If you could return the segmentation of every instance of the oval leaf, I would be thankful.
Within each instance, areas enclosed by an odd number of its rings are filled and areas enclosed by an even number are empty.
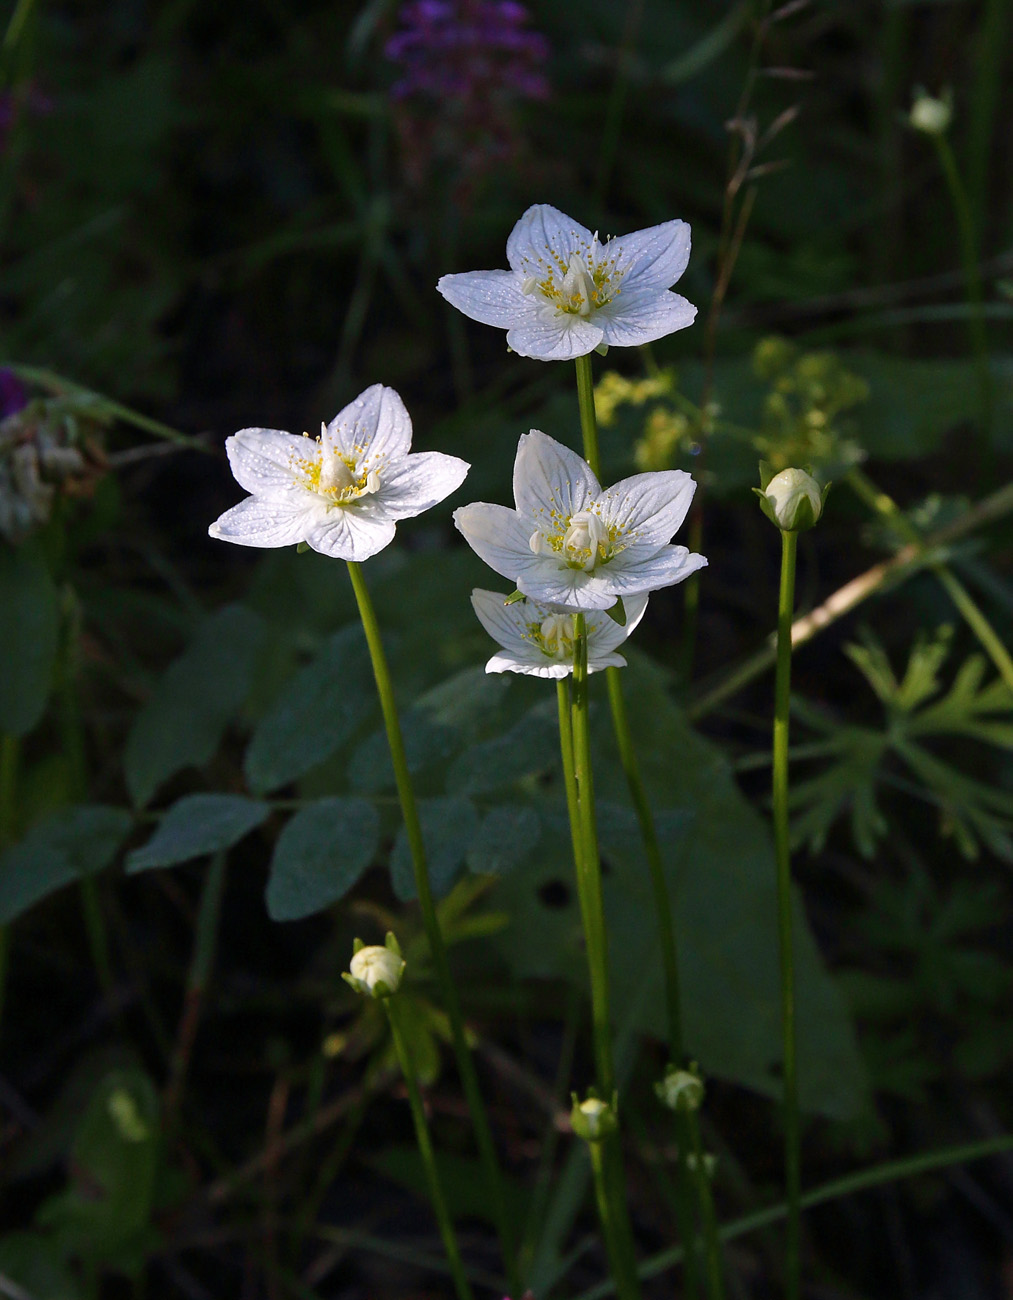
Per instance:
[[[478,813],[470,801],[458,798],[435,798],[419,801],[419,814],[428,862],[429,880],[434,897],[441,898],[449,892],[466,858],[468,851],[478,832]],[[392,854],[390,868],[394,892],[403,902],[417,897],[411,854],[403,825],[398,833]]]
[[[343,897],[369,866],[375,854],[379,838],[379,821],[372,803],[356,798],[326,798],[318,801],[299,811],[285,826],[275,848],[266,895],[268,915],[275,921],[295,920],[314,914]]]
[[[3,611],[3,634],[0,638],[0,732],[20,737],[31,731],[41,718],[50,692],[59,635],[59,594],[51,578],[39,545],[31,540],[17,547],[0,542],[0,607]]]
[[[269,805],[239,795],[195,794],[181,799],[169,809],[155,833],[148,843],[127,855],[127,874],[169,866],[230,848],[267,818],[271,810]]]

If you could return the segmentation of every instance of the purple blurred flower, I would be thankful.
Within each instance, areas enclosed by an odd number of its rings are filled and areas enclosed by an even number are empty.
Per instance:
[[[0,371],[0,420],[19,411],[25,407],[28,400],[27,393],[22,383],[10,369],[3,367]]]
[[[549,85],[541,69],[548,56],[548,45],[543,35],[528,28],[529,15],[525,7],[514,0],[408,0],[399,13],[400,28],[388,41],[384,51],[388,59],[401,65],[402,74],[390,92],[396,100],[422,93],[464,99],[484,98],[500,92],[527,98],[545,98]]]

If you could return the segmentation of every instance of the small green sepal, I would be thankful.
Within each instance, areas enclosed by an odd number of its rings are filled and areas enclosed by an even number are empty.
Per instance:
[[[607,356],[609,348],[606,343],[602,342],[597,345],[594,350],[597,354],[603,357]]]
[[[627,616],[623,602],[623,598],[619,595],[614,605],[607,609],[606,612],[611,619],[620,626],[625,626],[627,621]]]
[[[310,547],[307,541],[303,540],[298,543],[296,548],[297,554],[303,554],[310,550]]]
[[[504,606],[508,606],[527,599],[525,595],[520,590],[516,590],[504,599]]]

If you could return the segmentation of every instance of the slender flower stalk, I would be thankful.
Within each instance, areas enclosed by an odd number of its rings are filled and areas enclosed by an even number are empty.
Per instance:
[[[773,739],[773,811],[777,870],[778,922],[782,1007],[786,1197],[788,1206],[786,1264],[786,1300],[798,1300],[800,1292],[800,1236],[801,1152],[797,1073],[788,792],[789,715],[791,671],[791,627],[793,615],[797,532],[782,528],[782,557],[779,598]]]
[[[450,1268],[458,1300],[473,1300],[472,1290],[465,1274],[456,1235],[446,1202],[438,1172],[415,1067],[410,1053],[403,1023],[404,1011],[396,995],[382,999],[387,1014],[395,1050],[404,1078],[420,1153],[422,1157],[434,1210]]]
[[[414,791],[408,767],[390,673],[373,604],[359,565],[349,560],[348,568],[373,666],[412,863],[417,894],[434,969],[451,1030],[452,1043],[478,1147],[512,1293],[520,1294],[512,1234],[507,1213],[503,1184],[493,1138],[464,1029],[462,1013],[430,887],[425,847]]]
[[[648,863],[664,975],[670,1058],[675,1065],[683,1065],[685,1054],[677,945],[672,908],[656,826],[634,745],[618,669],[608,668],[606,673],[613,730],[640,830]],[[692,1202],[694,1185],[687,1163],[692,1141],[691,1127],[697,1117],[678,1114],[676,1120],[678,1151],[676,1190],[676,1210],[679,1232],[686,1246],[685,1269],[687,1291],[690,1298],[696,1294],[698,1285],[694,1240],[695,1232]],[[578,400],[585,458],[596,476],[600,476],[600,458],[591,359],[586,356],[576,359]],[[715,1236],[712,1250],[719,1250]]]

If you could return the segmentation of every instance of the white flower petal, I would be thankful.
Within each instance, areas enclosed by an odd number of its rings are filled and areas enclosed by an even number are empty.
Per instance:
[[[568,447],[538,430],[532,430],[519,438],[513,474],[513,487],[517,510],[532,526],[541,525],[544,531],[556,532],[574,514],[585,509],[600,493],[600,486],[586,461]],[[553,515],[562,517],[553,523]]]
[[[558,277],[565,273],[571,256],[574,252],[586,257],[593,237],[590,231],[551,205],[538,204],[529,207],[513,228],[507,242],[507,259],[512,270],[524,277],[535,276],[541,279],[551,271]]]
[[[515,581],[518,589],[534,600],[563,606],[568,610],[606,610],[616,603],[617,593],[611,578],[603,577],[601,569],[597,573],[561,566],[554,557],[536,557],[539,563],[527,567],[515,577]]]
[[[691,249],[691,230],[687,221],[673,220],[668,222],[613,239],[608,243],[608,252],[616,261],[618,269],[626,272],[623,282],[623,292],[648,288],[668,289],[680,278],[688,265]]]
[[[209,535],[215,538],[251,547],[268,548],[293,545],[305,540],[319,512],[308,493],[289,498],[249,497],[227,511],[209,528]]]
[[[360,562],[376,554],[390,543],[395,535],[395,523],[367,500],[341,507],[335,507],[316,517],[305,539],[311,548],[330,557],[356,562]]]
[[[595,312],[594,321],[601,328],[604,343],[616,346],[634,346],[652,342],[691,325],[696,317],[697,309],[683,297],[670,291],[647,288],[640,292],[632,289],[627,291],[624,285],[623,291],[609,303]]]
[[[626,624],[620,625],[606,613],[585,613],[585,619],[588,632],[589,654],[589,666],[593,650],[595,658],[606,655],[613,651],[629,637],[643,618],[648,602],[648,593],[644,592],[624,597],[624,608],[626,615]]]
[[[412,427],[410,417],[400,396],[395,390],[376,383],[364,391],[343,409],[325,428],[325,441],[330,450],[353,458],[361,468],[370,468],[406,456],[411,445]]]
[[[541,654],[538,661],[520,658],[507,651],[501,651],[488,660],[486,667],[486,673],[499,673],[510,671],[543,678],[560,680],[572,673],[572,664],[560,661],[554,661]]]
[[[471,601],[477,617],[485,630],[505,649],[516,655],[529,655],[533,649],[530,639],[527,635],[527,624],[531,621],[530,604],[526,602],[515,602],[509,605],[505,604],[507,598],[505,594],[477,588],[472,590]]]
[[[457,457],[438,452],[412,453],[381,476],[380,487],[373,500],[374,507],[393,519],[413,517],[429,509],[447,497],[462,484],[470,468],[469,463]]]
[[[607,524],[640,543],[651,543],[659,547],[669,542],[686,517],[696,489],[696,483],[688,473],[680,470],[641,473],[620,481],[608,488],[600,497],[601,515]]]
[[[507,335],[507,345],[520,355],[541,360],[569,360],[589,354],[603,341],[604,331],[598,324],[576,315],[558,312],[551,315],[546,312],[534,314],[528,319],[510,329]]]
[[[707,565],[707,560],[704,556],[690,552],[683,546],[665,546],[654,552],[640,555],[635,554],[638,548],[632,547],[615,558],[609,567],[609,579],[613,592],[626,598],[627,594],[649,592],[682,582],[693,573]]]
[[[320,453],[314,441],[278,430],[247,427],[226,439],[226,449],[233,475],[244,490],[259,496],[278,496],[300,487],[308,471],[308,460],[311,464]]]
[[[443,275],[437,283],[437,290],[449,303],[470,318],[488,325],[509,328],[535,314],[537,305],[533,298],[524,294],[521,287],[522,281],[514,272],[505,270],[492,270]]]
[[[482,560],[501,575],[517,583],[517,574],[540,566],[541,557],[532,554],[529,543],[530,534],[517,512],[501,505],[479,502],[457,509],[453,516],[455,525]]]

